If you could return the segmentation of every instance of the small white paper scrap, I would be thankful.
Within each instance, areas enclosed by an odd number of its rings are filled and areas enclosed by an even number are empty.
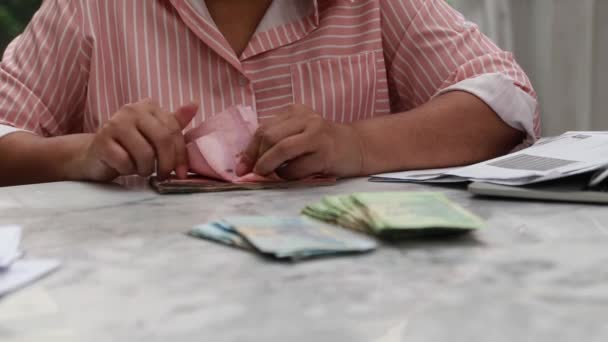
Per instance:
[[[15,291],[28,285],[55,270],[60,266],[60,262],[55,260],[41,260],[21,260],[14,263],[8,271],[0,272],[0,297]]]
[[[20,258],[22,254],[19,248],[22,232],[20,227],[16,226],[7,226],[5,227],[0,227],[0,271],[9,268],[16,260]]]
[[[17,226],[0,227],[0,297],[15,291],[30,284],[55,270],[60,266],[60,262],[56,260],[44,259],[20,260],[24,254],[20,248],[20,244],[22,233],[22,229]]]

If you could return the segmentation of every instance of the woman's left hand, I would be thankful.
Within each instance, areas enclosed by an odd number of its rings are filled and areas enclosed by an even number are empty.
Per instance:
[[[261,125],[254,136],[252,141],[242,155],[237,170],[237,175],[241,176],[251,172],[263,176],[267,176],[275,172],[284,179],[301,179],[315,175],[321,175],[339,177],[359,176],[362,170],[362,159],[361,142],[357,133],[352,126],[328,121],[308,107],[303,105],[291,105],[286,112],[280,114]]]

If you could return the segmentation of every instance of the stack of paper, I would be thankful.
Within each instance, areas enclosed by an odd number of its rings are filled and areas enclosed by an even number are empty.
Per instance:
[[[604,168],[608,165],[608,132],[568,132],[558,137],[544,139],[524,150],[501,157],[480,163],[460,168],[412,171],[376,175],[370,179],[373,181],[437,182],[448,181],[481,181],[506,185],[526,185],[580,174]]]
[[[444,194],[431,192],[387,192],[383,193],[359,193],[341,196],[325,196],[321,202],[308,206],[303,210],[304,214],[323,221],[340,225],[352,229],[373,234],[386,239],[395,239],[416,236],[462,233],[481,228],[485,225],[481,219],[451,201]]]
[[[59,267],[59,262],[54,260],[22,260],[24,253],[20,250],[21,231],[21,227],[12,226],[7,227],[0,227],[0,297],[17,290],[25,286],[51,272]]]
[[[377,246],[376,241],[366,236],[352,232],[303,217],[274,217],[243,216],[239,217],[231,217],[194,227],[189,234],[194,237],[203,238],[240,248],[257,252],[274,258],[296,260],[314,257],[352,253],[360,253],[374,250]]]
[[[465,182],[468,180],[454,176],[448,176],[449,172],[459,171],[463,167],[453,167],[451,168],[429,169],[386,173],[373,176],[369,179],[372,181],[379,182],[392,182],[396,183],[401,182],[426,183],[458,183]]]

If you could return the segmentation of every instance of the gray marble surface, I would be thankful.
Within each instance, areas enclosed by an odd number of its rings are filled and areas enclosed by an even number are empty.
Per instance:
[[[189,195],[159,196],[147,189],[129,190],[117,187],[75,183],[58,183],[0,189],[0,224],[19,224],[25,228],[24,246],[29,256],[59,258],[64,262],[61,269],[37,284],[0,301],[0,341],[356,341],[606,341],[608,337],[608,207],[588,205],[552,204],[476,199],[461,189],[407,184],[381,184],[352,179],[328,188],[300,189]],[[382,246],[377,252],[362,256],[317,260],[295,264],[271,262],[248,253],[183,235],[192,225],[233,214],[297,214],[302,207],[326,194],[394,190],[441,191],[487,220],[489,227],[468,238],[438,241],[413,241]]]

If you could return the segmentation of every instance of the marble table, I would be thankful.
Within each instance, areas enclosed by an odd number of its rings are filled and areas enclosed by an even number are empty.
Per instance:
[[[148,189],[126,189],[115,186],[74,183],[57,183],[0,189],[0,224],[19,224],[25,228],[24,245],[29,256],[59,258],[64,262],[61,269],[33,286],[0,301],[0,341],[304,341],[510,341],[604,341],[608,340],[608,207],[477,199],[459,187],[436,187],[408,184],[380,184],[359,179],[340,182],[336,187],[188,195],[159,196]],[[321,195],[365,191],[392,191],[441,191],[487,220],[489,227],[472,236],[455,240],[413,241],[384,245],[374,254],[311,261],[294,264],[272,262],[245,252],[185,236],[184,232],[197,223],[234,214],[297,214],[305,204],[320,199]]]

